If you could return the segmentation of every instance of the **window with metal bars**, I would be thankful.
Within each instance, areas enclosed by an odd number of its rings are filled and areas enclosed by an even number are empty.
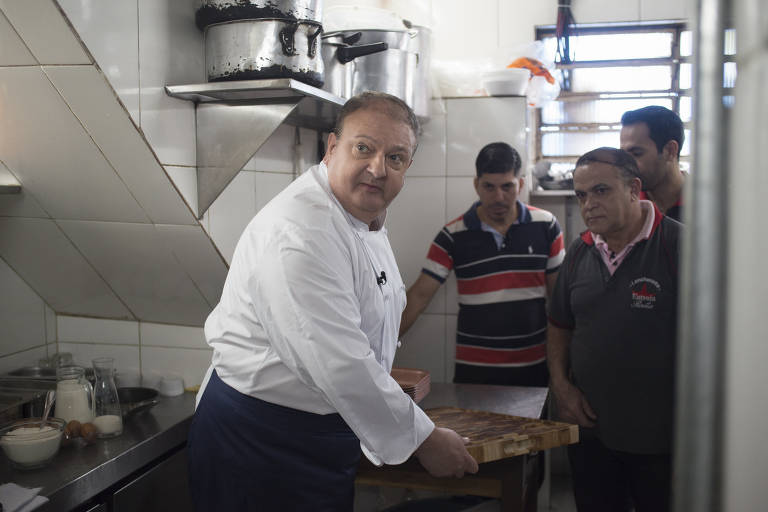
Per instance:
[[[579,155],[600,146],[619,147],[620,118],[624,112],[650,105],[661,105],[677,112],[685,124],[686,139],[681,154],[681,168],[688,169],[691,141],[692,36],[683,23],[654,23],[650,24],[577,25],[570,29],[568,58],[564,58],[561,51],[556,63],[556,73],[562,88],[558,98],[535,111],[533,132],[536,137],[535,162],[543,160],[551,163],[551,176],[567,176]],[[724,88],[734,87],[736,73],[735,62],[735,35],[733,29],[725,33]],[[543,42],[547,57],[558,55],[558,44],[554,27],[538,27],[536,37]],[[725,95],[725,101],[732,101],[732,96]]]

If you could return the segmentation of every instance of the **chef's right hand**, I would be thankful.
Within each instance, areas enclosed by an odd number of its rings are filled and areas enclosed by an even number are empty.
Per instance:
[[[469,440],[458,435],[455,431],[440,427],[436,427],[433,431],[414,453],[425,469],[434,477],[462,477],[466,473],[476,473],[478,469],[478,464],[464,446]]]
[[[594,427],[597,416],[591,407],[583,393],[574,385],[570,382],[566,381],[552,387],[558,412],[558,420],[576,424],[585,427]]]

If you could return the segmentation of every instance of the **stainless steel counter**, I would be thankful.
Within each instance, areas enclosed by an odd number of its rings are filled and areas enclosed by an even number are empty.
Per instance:
[[[158,397],[159,404],[144,414],[137,415],[125,421],[123,434],[115,438],[100,440],[84,447],[79,441],[67,446],[62,446],[55,459],[45,468],[25,471],[13,469],[4,454],[0,454],[0,482],[12,482],[25,487],[43,487],[41,494],[49,498],[49,503],[39,509],[40,512],[54,511],[59,512],[69,510],[90,499],[163,455],[180,447],[185,444],[194,408],[195,394],[185,393],[176,397]]]

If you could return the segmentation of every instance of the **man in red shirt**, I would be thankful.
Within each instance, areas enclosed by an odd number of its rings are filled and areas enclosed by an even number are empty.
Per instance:
[[[650,106],[626,112],[621,117],[620,148],[634,157],[638,166],[644,195],[640,199],[651,199],[662,213],[678,221],[682,221],[682,192],[685,176],[679,165],[679,157],[684,140],[684,129],[682,121],[676,113],[662,106]]]

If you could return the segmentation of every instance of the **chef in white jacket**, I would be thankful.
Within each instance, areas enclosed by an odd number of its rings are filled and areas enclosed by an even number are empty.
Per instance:
[[[322,163],[309,169],[263,208],[247,226],[237,245],[219,304],[206,320],[205,333],[208,344],[214,349],[212,364],[200,394],[188,441],[191,491],[198,510],[244,510],[352,511],[355,471],[361,452],[375,464],[400,464],[413,454],[433,476],[459,476],[477,471],[477,464],[464,447],[466,441],[451,430],[438,428],[389,375],[396,350],[400,319],[407,298],[385,228],[386,208],[401,189],[417,145],[418,121],[409,107],[396,97],[369,91],[351,99],[342,108]]]

